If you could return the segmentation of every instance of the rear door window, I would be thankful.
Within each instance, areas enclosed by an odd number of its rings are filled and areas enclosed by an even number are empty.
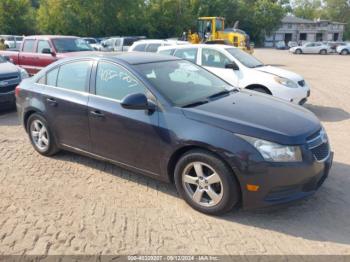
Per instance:
[[[136,45],[134,49],[133,50],[133,51],[137,51],[144,52],[146,47],[146,44],[139,44],[137,45]]]
[[[196,48],[190,48],[186,49],[178,49],[175,53],[174,55],[177,57],[188,60],[194,63],[196,63],[197,57],[197,53],[198,49]]]
[[[146,52],[155,52],[153,53],[157,52],[158,48],[162,45],[160,44],[149,44],[146,49]]]
[[[169,55],[173,55],[173,54],[175,50],[176,49],[166,49],[168,50],[163,50],[159,51],[160,54]]]
[[[24,41],[23,50],[21,51],[26,52],[34,52],[34,50],[35,40],[26,40]]]
[[[81,61],[77,62],[74,62],[62,65],[59,70],[58,76],[57,79],[57,86],[63,88],[75,91],[79,91],[81,92],[86,91],[86,89],[90,73],[92,62],[90,61]]]

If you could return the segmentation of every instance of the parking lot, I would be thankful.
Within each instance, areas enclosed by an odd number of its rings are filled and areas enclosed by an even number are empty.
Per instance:
[[[303,75],[311,87],[311,98],[305,106],[318,116],[327,130],[335,156],[334,163],[330,176],[321,189],[311,198],[283,208],[252,211],[234,211],[222,217],[212,217],[196,212],[178,197],[174,186],[132,173],[116,166],[71,153],[63,152],[52,158],[42,157],[33,150],[23,129],[19,124],[15,112],[0,112],[0,254],[179,254],[346,254],[350,255],[350,192],[347,187],[350,186],[350,73],[350,56],[328,55],[293,55],[285,51],[257,49],[254,54],[265,63],[285,68]]]

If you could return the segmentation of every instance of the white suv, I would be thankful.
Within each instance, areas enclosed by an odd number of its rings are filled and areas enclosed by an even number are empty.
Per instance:
[[[220,77],[235,87],[245,88],[265,93],[300,105],[305,103],[310,94],[310,90],[303,77],[295,73],[286,70],[271,66],[265,65],[254,57],[239,49],[228,45],[211,45],[200,44],[196,45],[187,45],[164,47],[159,48],[158,53],[171,55],[186,59],[204,67],[204,68]]]

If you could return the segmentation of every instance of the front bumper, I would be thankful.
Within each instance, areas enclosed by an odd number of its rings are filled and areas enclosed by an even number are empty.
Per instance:
[[[12,92],[4,93],[0,93],[0,108],[7,107],[11,106],[10,107],[15,105],[15,91],[10,91]]]
[[[264,167],[265,172],[254,175],[244,175],[243,181],[241,179],[242,195],[242,203],[243,209],[254,209],[283,204],[305,198],[314,194],[327,178],[333,161],[333,152],[331,152],[327,159],[322,162],[315,161],[311,163],[279,164],[272,164],[265,168]],[[259,190],[254,192],[247,190],[246,184],[259,185]]]
[[[295,104],[302,105],[306,102],[311,93],[309,86],[306,83],[304,87],[300,86],[297,88],[289,88],[282,85],[278,85],[276,88],[272,89],[272,92],[273,96],[274,96]]]

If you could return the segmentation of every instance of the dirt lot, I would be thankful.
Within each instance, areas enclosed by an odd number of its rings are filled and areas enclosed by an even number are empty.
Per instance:
[[[223,217],[210,217],[196,212],[179,199],[173,186],[152,180],[105,163],[70,153],[62,153],[52,159],[39,156],[31,147],[22,127],[18,125],[16,114],[12,112],[0,113],[0,254],[157,254],[350,254],[350,189],[350,135],[350,56],[331,55],[327,56],[312,55],[298,56],[290,54],[286,51],[266,50],[256,50],[255,55],[266,63],[290,69],[303,75],[312,87],[311,99],[306,106],[321,119],[328,132],[335,155],[334,165],[329,178],[316,195],[309,199],[285,208],[274,210],[250,211],[233,212]]]

